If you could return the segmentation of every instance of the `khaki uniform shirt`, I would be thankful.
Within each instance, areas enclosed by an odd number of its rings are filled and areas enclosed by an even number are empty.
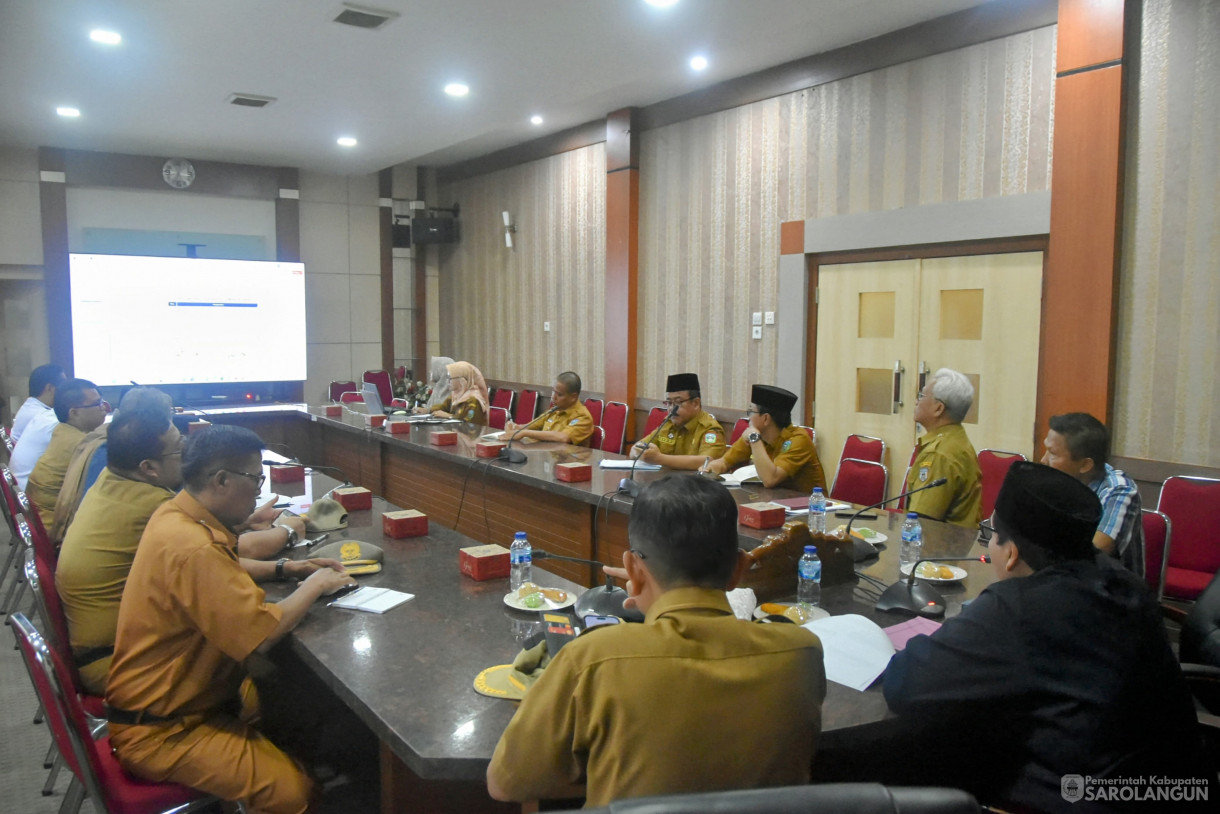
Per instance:
[[[38,509],[44,526],[49,530],[54,524],[56,502],[75,449],[87,434],[72,425],[60,422],[53,431],[50,442],[30,474],[26,490],[28,496]]]
[[[661,425],[652,442],[657,446],[660,452],[669,455],[698,455],[717,459],[725,454],[726,447],[725,434],[723,428],[712,415],[702,410],[678,428],[668,419]]]
[[[69,529],[62,546],[55,576],[56,585],[67,619],[70,643],[77,655],[96,648],[114,647],[120,602],[142,533],[155,510],[175,495],[163,487],[125,478],[105,468],[94,485],[89,489],[76,513],[77,520]],[[111,659],[108,655],[81,665],[81,674],[86,688],[91,694],[103,695]]]
[[[244,673],[241,663],[277,628],[282,612],[277,605],[265,603],[265,595],[241,565],[235,552],[236,538],[189,493],[184,490],[153,513],[141,539],[120,606],[114,656],[106,690],[106,701],[112,706],[131,711],[145,710],[159,716],[177,716],[221,710],[235,702]]]
[[[944,476],[948,481],[945,486],[929,489],[907,498],[907,509],[923,516],[970,528],[975,528],[981,519],[981,473],[976,453],[961,424],[949,424],[920,437],[904,490],[917,488]]]
[[[572,407],[539,416],[524,427],[525,429],[564,433],[568,438],[567,443],[580,446],[586,445],[593,432],[594,423],[591,415],[582,402],[578,401]]]
[[[803,784],[808,782],[826,688],[821,642],[815,635],[800,626],[756,624],[735,619],[723,591],[684,587],[666,592],[649,609],[645,623],[602,627],[566,644],[530,689],[494,751],[491,773],[495,784],[517,801],[563,795],[567,785],[587,780],[587,806],[604,806],[617,799],[661,794]]]
[[[53,525],[47,527],[53,543],[61,544],[84,496],[86,480],[94,457],[100,448],[107,443],[109,424],[103,424],[85,436],[75,449],[65,472],[65,476],[56,500]]]
[[[811,492],[814,487],[827,488],[823,471],[812,440],[804,429],[795,425],[790,425],[782,430],[774,443],[764,445],[775,466],[785,471],[789,477],[778,486],[806,493]],[[753,430],[749,427],[730,448],[723,457],[729,471],[751,460],[751,450],[747,438]]]
[[[446,411],[451,413],[453,417],[463,421],[481,425],[486,425],[486,412],[476,399],[472,397],[461,403]]]

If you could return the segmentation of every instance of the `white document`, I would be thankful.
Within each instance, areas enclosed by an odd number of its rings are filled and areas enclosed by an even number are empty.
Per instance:
[[[826,512],[828,516],[839,511],[848,510],[852,508],[850,504],[828,500],[826,506]],[[786,514],[790,516],[795,515],[804,515],[808,514],[808,506],[796,507],[790,507],[785,505]]]
[[[870,620],[860,615],[849,614],[838,616],[831,616],[806,623],[804,627],[818,635],[823,645],[826,676],[830,680],[859,691],[864,691],[883,673],[896,650],[886,632]]]
[[[761,482],[754,465],[748,465],[739,468],[732,472],[726,473],[722,475],[723,482],[726,487],[739,487],[745,482],[750,481]]]
[[[623,470],[631,470],[635,461],[628,459],[602,459],[599,464],[602,469]],[[660,465],[640,462],[634,466],[636,471],[659,471],[663,467]]]
[[[498,440],[504,435],[504,431],[498,431],[489,433],[480,436],[479,440]]]
[[[384,588],[364,587],[329,603],[329,606],[378,613],[383,613],[396,606],[413,599],[415,595]]]

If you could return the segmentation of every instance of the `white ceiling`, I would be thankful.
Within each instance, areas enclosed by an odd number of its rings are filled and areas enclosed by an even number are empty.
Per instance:
[[[410,160],[442,166],[603,117],[622,106],[644,106],[728,79],[981,4],[984,0],[681,0],[669,9],[657,9],[640,0],[361,0],[358,5],[398,12],[400,16],[379,31],[365,31],[331,22],[344,6],[340,0],[0,0],[0,145],[57,147],[289,166],[325,172],[364,174]],[[263,109],[236,108],[225,101],[234,91],[276,97],[278,101]],[[97,27],[120,31],[123,43],[112,47],[92,43],[87,33]],[[456,79],[472,88],[463,100],[445,96],[441,87]],[[697,75],[686,64],[694,53],[706,54],[711,66]],[[61,104],[81,109],[80,119],[64,119],[54,113]],[[342,135],[356,136],[360,145],[346,150],[335,144]],[[535,112],[546,118],[539,128],[527,121]]]

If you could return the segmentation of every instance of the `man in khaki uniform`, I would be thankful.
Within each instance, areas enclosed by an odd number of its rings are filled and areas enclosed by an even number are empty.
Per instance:
[[[557,442],[580,446],[586,445],[593,432],[594,424],[590,413],[580,400],[581,379],[575,372],[567,371],[558,375],[551,394],[550,408],[527,424],[521,425],[511,421],[506,423],[503,440],[529,440]]]
[[[724,430],[715,418],[701,409],[701,389],[697,373],[672,374],[667,378],[665,406],[670,410],[669,417],[649,436],[632,446],[631,457],[637,457],[646,463],[661,465],[673,469],[696,470],[709,461],[723,456],[726,448]]]
[[[818,637],[800,626],[755,624],[735,618],[724,591],[734,588],[750,562],[738,546],[736,502],[726,488],[709,480],[673,473],[646,486],[635,501],[629,520],[630,549],[622,555],[625,569],[606,568],[607,573],[627,580],[628,605],[645,613],[645,623],[597,627],[564,645],[531,687],[498,744],[487,771],[488,791],[494,799],[519,801],[580,795],[583,782],[587,806],[604,806],[620,798],[808,783],[826,689],[822,648]]]
[[[918,397],[915,409],[915,419],[925,432],[919,439],[905,486],[908,491],[944,477],[947,485],[925,490],[908,498],[907,509],[926,517],[970,528],[975,528],[981,519],[981,473],[976,453],[961,424],[973,402],[973,386],[962,373],[943,367],[930,376]]]
[[[50,442],[30,474],[26,491],[30,499],[38,509],[44,526],[50,530],[54,523],[56,501],[75,449],[85,436],[104,423],[108,407],[93,383],[83,379],[72,379],[59,386],[56,390],[54,410],[60,423],[53,430]]]
[[[705,471],[722,474],[752,460],[763,485],[768,488],[783,487],[809,494],[815,486],[826,489],[825,477],[812,440],[803,428],[791,424],[791,410],[797,399],[796,395],[782,388],[755,383],[752,387],[751,406],[748,412],[750,424],[746,431],[720,459],[711,461]]]
[[[299,623],[314,600],[353,581],[334,560],[279,561],[275,563],[239,559],[233,529],[250,516],[265,475],[261,474],[262,441],[252,431],[234,426],[218,425],[190,436],[183,455],[184,490],[154,513],[141,538],[121,602],[113,661],[107,685],[106,710],[112,745],[124,770],[151,781],[181,783],[228,800],[244,800],[252,813],[297,814],[310,810],[315,794],[312,782],[292,759],[246,722],[253,710],[242,703],[243,661],[255,652],[265,652]],[[295,591],[279,603],[269,604],[255,580],[302,578]]]

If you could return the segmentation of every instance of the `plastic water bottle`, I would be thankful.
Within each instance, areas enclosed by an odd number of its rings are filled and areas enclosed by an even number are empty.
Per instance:
[[[804,553],[798,564],[798,575],[797,598],[799,604],[803,606],[812,607],[820,604],[820,587],[822,572],[822,565],[815,546],[809,545],[804,548]]]
[[[922,528],[916,512],[909,512],[901,530],[900,563],[900,569],[905,569],[909,566],[913,567],[922,555]]]
[[[532,581],[532,548],[526,533],[518,530],[510,547],[510,589],[514,591],[520,588],[522,584]]]
[[[811,533],[825,534],[826,529],[826,500],[821,487],[814,487],[809,499],[809,527]]]

